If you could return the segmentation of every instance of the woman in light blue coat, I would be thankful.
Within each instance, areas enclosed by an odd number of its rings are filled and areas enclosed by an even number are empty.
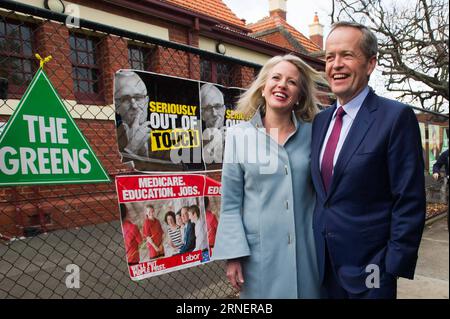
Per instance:
[[[252,120],[237,125],[227,130],[222,177],[222,207],[213,256],[214,260],[227,260],[227,276],[231,284],[240,291],[240,298],[320,298],[320,289],[312,226],[312,215],[315,202],[315,196],[310,175],[310,157],[311,123],[317,110],[315,83],[323,81],[321,76],[299,58],[291,55],[273,57],[264,65],[255,81],[238,102],[238,110]]]

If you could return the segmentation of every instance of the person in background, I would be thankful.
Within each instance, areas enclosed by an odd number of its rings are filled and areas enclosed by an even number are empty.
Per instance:
[[[125,204],[120,204],[121,217],[122,225],[122,229],[125,243],[125,247],[128,265],[134,265],[139,263],[140,261],[139,247],[143,240],[140,232],[137,226],[130,221],[127,211],[127,208]]]
[[[164,233],[161,224],[155,215],[155,210],[152,205],[148,205],[148,208],[146,213],[146,217],[144,221],[143,228],[143,234],[146,240],[149,253],[149,258],[152,259],[164,256],[163,237]]]
[[[192,252],[194,249],[196,244],[195,229],[195,225],[190,221],[188,211],[189,207],[185,206],[181,208],[181,216],[183,223],[184,227],[183,232],[183,245],[180,249],[180,253]]]
[[[442,152],[433,166],[433,179],[437,181],[439,179],[440,175],[441,168],[444,167],[447,180],[447,183],[449,183],[449,162],[448,149],[443,152]],[[447,213],[447,231],[449,228],[449,217]],[[447,203],[448,212],[449,212],[449,208]]]
[[[176,223],[176,217],[174,211],[168,211],[166,214],[164,219],[167,226],[167,231],[168,235],[167,240],[167,248],[165,248],[165,256],[171,256],[178,253],[183,244],[181,235],[180,228]]]
[[[445,169],[445,173],[448,179],[449,173],[449,162],[448,149],[443,152],[442,152],[433,166],[433,179],[437,181],[439,179],[440,175],[440,171],[443,166]]]
[[[206,221],[207,228],[208,242],[210,248],[214,248],[215,239],[217,230],[218,222],[216,215],[210,210],[210,203],[209,198],[205,196],[204,198],[204,202]]]
[[[201,216],[199,207],[196,205],[191,205],[188,210],[188,214],[189,218],[194,225],[195,225],[194,230],[195,228],[195,246],[194,251],[207,249],[208,247],[208,242],[206,226],[204,219]]]
[[[181,208],[176,214],[176,223],[179,228],[181,236],[182,244],[184,244],[184,240],[183,235],[184,237],[184,224],[182,220],[181,213]]]

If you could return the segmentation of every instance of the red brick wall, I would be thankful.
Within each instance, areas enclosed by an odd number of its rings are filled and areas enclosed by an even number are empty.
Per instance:
[[[128,55],[128,44],[126,40],[122,38],[115,36],[109,35],[104,37],[101,43],[101,49],[100,47],[101,55],[100,66],[102,70],[103,78],[103,88],[104,98],[107,104],[110,104],[114,101],[112,100],[114,91],[114,75],[117,70],[124,68],[129,68]]]
[[[152,70],[159,73],[198,80],[200,80],[200,58],[198,55],[172,49],[165,48],[159,46],[155,51],[155,58],[152,64]],[[175,42],[195,47],[199,47],[199,37],[198,32],[186,29],[187,28],[176,26],[171,26],[169,29],[169,39],[171,42]]]
[[[154,53],[152,65],[152,69],[155,72],[180,77],[189,78],[189,70],[190,72],[189,63],[189,56],[191,55],[185,52],[169,48],[159,46],[155,49]]]
[[[253,68],[243,66],[241,67],[237,67],[233,75],[233,82],[235,86],[243,88],[246,88],[253,82],[255,73]]]
[[[272,17],[276,17],[276,16],[280,17],[284,20],[286,20],[286,11],[279,9],[274,10],[270,11],[270,16]]]
[[[50,55],[52,56],[52,60],[50,62],[46,63],[44,68],[55,88],[62,98],[71,100],[75,99],[73,91],[74,84],[72,78],[72,65],[70,57],[69,31],[64,25],[53,22],[45,21],[36,30],[34,36],[37,43],[37,51],[43,58]]]
[[[312,35],[314,36],[310,36],[311,41],[318,45],[320,48],[321,49],[323,50],[323,36],[319,35]]]

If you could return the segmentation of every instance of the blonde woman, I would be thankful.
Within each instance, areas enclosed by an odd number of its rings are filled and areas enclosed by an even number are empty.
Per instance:
[[[275,56],[264,65],[255,81],[239,100],[238,108],[249,120],[227,130],[222,178],[222,205],[213,258],[227,260],[227,276],[231,284],[240,291],[240,298],[320,298],[320,292],[312,226],[312,214],[315,202],[315,196],[310,175],[310,157],[311,123],[317,111],[316,83],[324,81],[321,75],[295,55]]]

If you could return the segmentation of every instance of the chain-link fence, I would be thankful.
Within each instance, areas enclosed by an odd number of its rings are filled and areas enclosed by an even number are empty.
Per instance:
[[[92,184],[4,187],[0,188],[0,298],[222,298],[235,297],[235,292],[226,280],[223,262],[215,262],[136,282],[129,279],[114,183],[105,184]],[[65,16],[5,0],[0,6],[0,128],[8,121],[38,67],[34,52],[44,56],[52,55],[53,59],[45,67],[46,72],[74,119],[112,179],[118,174],[129,172],[129,168],[121,163],[116,141],[113,101],[113,79],[115,71],[122,68],[135,68],[170,75],[217,83],[227,86],[246,87],[261,66],[175,43],[175,41],[196,45],[199,35],[174,34],[170,42],[86,21],[80,20],[80,28],[69,28],[64,24]]]
[[[215,262],[136,282],[129,279],[114,182],[105,184],[6,187],[0,188],[0,298],[129,298],[225,298],[234,296],[234,291],[227,283],[222,263]],[[66,17],[52,12],[6,1],[0,8],[0,77],[2,86],[0,112],[0,123],[5,125],[38,68],[35,52],[43,56],[52,55],[53,59],[45,65],[46,73],[99,159],[113,180],[117,174],[129,172],[129,168],[121,164],[117,147],[113,103],[113,81],[115,70],[131,68],[239,87],[244,86],[251,82],[259,66],[175,43],[175,41],[187,43],[182,32],[169,42],[81,20],[79,28],[69,28],[64,23]],[[76,275],[80,273],[78,286]]]

